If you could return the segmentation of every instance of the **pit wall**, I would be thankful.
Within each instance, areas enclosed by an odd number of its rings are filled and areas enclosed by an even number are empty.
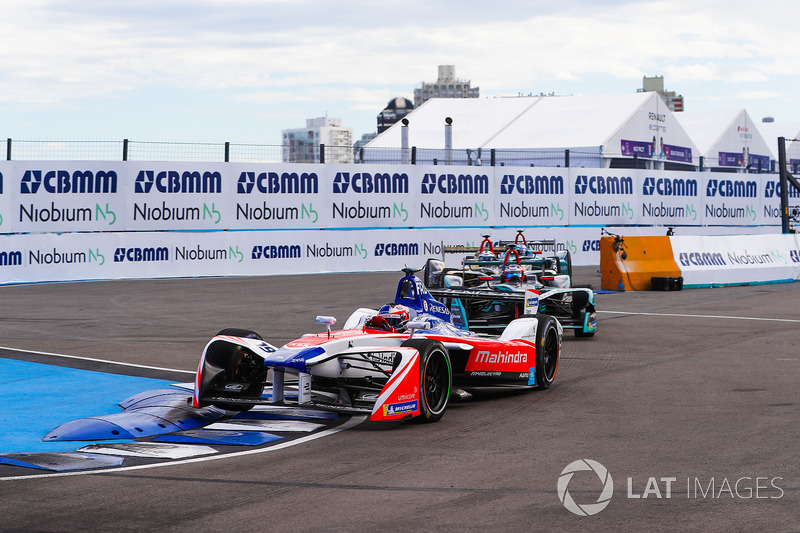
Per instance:
[[[777,175],[700,173],[579,168],[465,167],[392,165],[315,165],[305,164],[13,161],[0,163],[0,284],[70,280],[398,270],[404,266],[421,266],[427,257],[439,257],[442,244],[477,244],[486,232],[496,240],[513,240],[517,229],[524,229],[527,239],[555,239],[572,253],[574,265],[599,265],[601,228],[628,235],[665,235],[667,226],[674,226],[677,234],[710,235],[739,233],[768,234],[780,232],[778,181]],[[459,263],[461,258],[447,257],[448,263]]]
[[[800,280],[800,240],[796,234],[771,235],[692,236],[657,236],[649,237],[621,236],[621,240],[607,236],[600,239],[602,288],[609,290],[650,290],[652,277],[683,277],[683,288],[717,287],[722,286],[790,282]]]

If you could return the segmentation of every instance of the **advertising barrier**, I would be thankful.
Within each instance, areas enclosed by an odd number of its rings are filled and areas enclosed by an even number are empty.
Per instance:
[[[778,176],[767,174],[740,174],[614,169],[415,165],[338,165],[174,162],[0,161],[0,284],[35,281],[214,275],[240,275],[397,269],[405,250],[411,265],[421,265],[435,245],[476,243],[487,232],[495,239],[513,239],[516,229],[525,229],[528,239],[555,239],[572,253],[574,265],[599,264],[600,228],[624,228],[615,232],[631,235],[665,235],[666,226],[674,226],[677,234],[779,233],[780,229]],[[169,249],[168,259],[137,262],[150,264],[128,268],[128,250]],[[271,255],[272,246],[304,251],[297,265]],[[258,245],[267,247],[260,260],[234,261],[239,253],[249,258]],[[214,260],[201,253],[215,251]],[[115,261],[118,248],[125,252]]]
[[[612,237],[602,237],[600,260],[603,290],[647,290],[652,288],[652,278],[682,278],[682,287],[691,288],[734,285],[790,282],[800,280],[800,241],[796,234],[770,234],[764,235],[695,236],[659,236],[643,237],[623,236],[619,239]]]

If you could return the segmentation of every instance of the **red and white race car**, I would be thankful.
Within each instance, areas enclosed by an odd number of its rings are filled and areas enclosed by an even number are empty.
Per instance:
[[[194,407],[213,405],[231,410],[247,410],[258,404],[298,405],[354,414],[366,414],[374,421],[411,420],[434,423],[444,415],[451,393],[468,397],[470,389],[482,387],[520,387],[546,389],[553,383],[557,369],[563,333],[561,325],[555,318],[545,315],[527,315],[512,321],[498,337],[483,336],[456,328],[449,319],[449,310],[430,295],[421,281],[406,269],[406,275],[400,281],[394,302],[378,310],[360,309],[351,315],[342,330],[331,331],[334,317],[317,317],[317,322],[327,325],[327,332],[306,335],[281,347],[272,346],[251,330],[224,329],[207,344],[198,367],[193,398]]]

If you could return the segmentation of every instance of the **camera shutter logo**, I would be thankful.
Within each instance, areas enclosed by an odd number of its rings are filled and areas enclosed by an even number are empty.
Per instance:
[[[590,516],[598,513],[604,509],[610,501],[613,494],[613,481],[611,476],[603,465],[596,461],[589,459],[581,459],[573,462],[566,466],[559,477],[557,487],[558,496],[563,505],[571,512],[577,515],[584,516]],[[596,503],[582,504],[575,503],[568,490],[568,486],[574,474],[580,471],[593,471],[598,477],[603,486],[602,491]]]

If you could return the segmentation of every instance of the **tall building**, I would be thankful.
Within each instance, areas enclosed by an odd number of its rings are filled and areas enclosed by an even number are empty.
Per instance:
[[[421,87],[414,90],[414,104],[415,108],[431,98],[479,98],[479,87],[471,87],[471,80],[460,80],[456,78],[455,69],[455,65],[438,65],[438,80],[434,83],[429,83],[423,82]]]
[[[286,163],[320,163],[320,145],[325,145],[325,163],[353,163],[353,129],[342,127],[340,118],[321,117],[306,120],[306,127],[304,128],[282,130],[283,146],[282,160]]]
[[[381,133],[400,120],[413,110],[415,106],[409,99],[402,97],[397,97],[392,99],[377,117],[377,134]]]
[[[663,76],[657,76],[651,77],[643,76],[643,87],[636,92],[657,92],[667,104],[669,108],[672,112],[682,112],[684,109],[683,95],[678,95],[673,91],[664,91],[664,80]]]

